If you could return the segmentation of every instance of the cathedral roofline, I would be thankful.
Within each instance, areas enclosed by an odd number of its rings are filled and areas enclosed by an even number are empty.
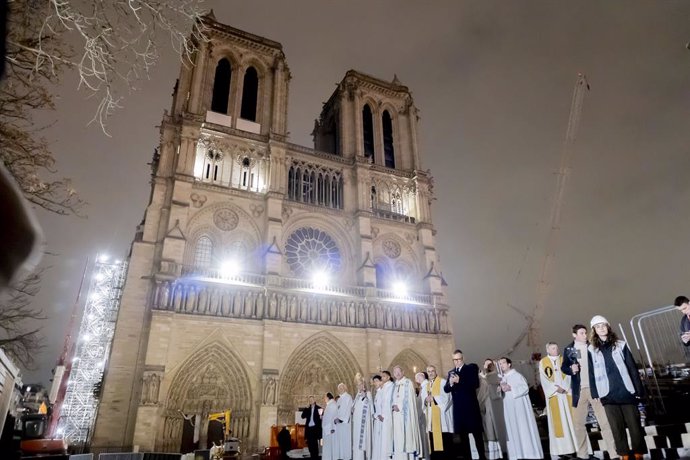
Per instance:
[[[215,17],[213,10],[212,10],[201,18],[205,26],[215,31],[235,36],[258,43],[262,45],[282,51],[283,49],[282,44],[276,41],[241,30],[219,22]]]
[[[358,79],[391,91],[409,93],[409,88],[401,83],[398,79],[396,75],[392,81],[387,81],[360,71],[353,69],[349,69],[346,73],[341,83],[344,83],[350,77]]]

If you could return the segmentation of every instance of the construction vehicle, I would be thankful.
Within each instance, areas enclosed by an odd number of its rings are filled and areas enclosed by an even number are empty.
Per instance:
[[[232,432],[230,429],[231,413],[230,409],[223,412],[211,413],[208,418],[210,424],[213,422],[221,423],[223,428],[223,436],[222,445],[218,446],[214,444],[210,451],[210,455],[213,460],[230,459],[240,459],[240,443],[239,439],[231,436]]]

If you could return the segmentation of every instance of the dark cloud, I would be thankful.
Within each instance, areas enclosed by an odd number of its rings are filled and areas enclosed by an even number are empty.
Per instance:
[[[433,210],[445,277],[448,281],[457,341],[472,360],[501,352],[511,344],[524,326],[521,317],[507,306],[508,302],[529,312],[536,300],[536,282],[546,246],[549,210],[577,71],[586,72],[593,87],[586,100],[563,209],[563,223],[544,324],[544,339],[566,341],[571,323],[588,321],[594,313],[604,313],[613,322],[626,322],[632,314],[671,302],[675,295],[688,291],[687,214],[690,192],[685,175],[690,167],[690,99],[689,2],[656,2],[542,1],[328,2],[314,1],[209,2],[219,20],[283,43],[292,75],[289,106],[289,127],[293,141],[308,146],[314,118],[346,70],[353,68],[390,80],[395,73],[412,90],[422,115],[421,146],[424,166],[433,169],[438,199]],[[73,177],[81,194],[90,202],[88,220],[41,215],[50,250],[61,255],[48,261],[53,266],[38,300],[52,318],[45,326],[48,347],[40,359],[41,370],[26,374],[26,380],[45,380],[58,355],[85,258],[100,250],[125,255],[148,200],[148,162],[159,137],[156,126],[169,102],[179,63],[171,51],[110,122],[111,139],[86,125],[95,106],[74,90],[75,82],[66,78],[53,132],[61,173]]]

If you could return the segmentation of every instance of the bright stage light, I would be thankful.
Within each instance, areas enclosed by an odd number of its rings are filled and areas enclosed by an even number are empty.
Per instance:
[[[236,260],[227,260],[221,264],[219,269],[219,273],[222,278],[231,278],[237,276],[240,272],[240,266]]]
[[[88,334],[84,334],[81,338],[82,340],[86,342],[87,341],[91,340],[91,336]]]
[[[400,281],[397,281],[393,283],[392,289],[395,295],[399,297],[405,297],[407,294],[407,286],[404,282]]]
[[[317,271],[312,274],[312,280],[313,288],[319,290],[323,290],[328,286],[329,282],[329,277],[327,272],[321,271]]]
[[[106,263],[109,259],[109,256],[106,254],[100,254],[98,258],[98,262],[102,263]]]

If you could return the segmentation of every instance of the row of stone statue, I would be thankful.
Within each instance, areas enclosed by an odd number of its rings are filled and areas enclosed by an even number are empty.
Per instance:
[[[325,296],[289,294],[267,290],[261,291],[231,287],[220,287],[201,285],[177,281],[162,281],[157,283],[152,308],[184,313],[241,318],[268,319],[341,326],[362,327],[430,333],[449,333],[447,308],[423,306],[395,303],[370,302],[365,300],[335,300]]]

